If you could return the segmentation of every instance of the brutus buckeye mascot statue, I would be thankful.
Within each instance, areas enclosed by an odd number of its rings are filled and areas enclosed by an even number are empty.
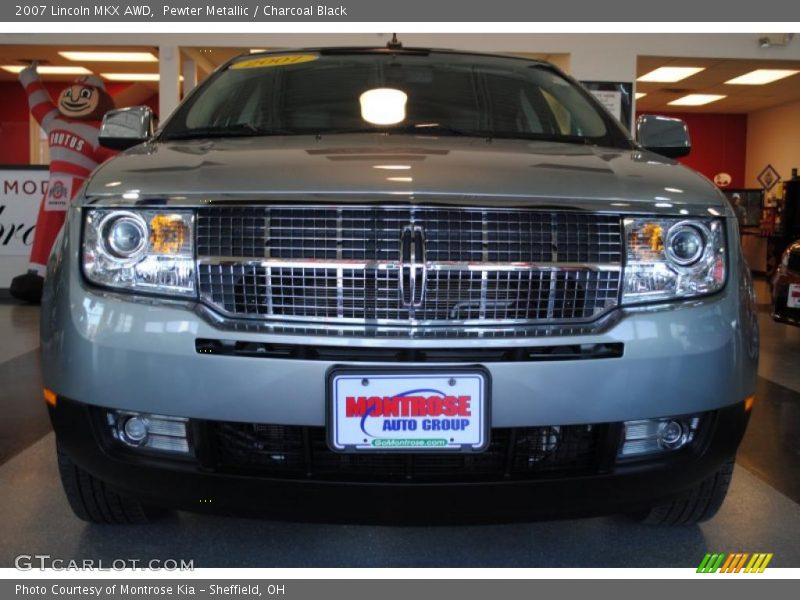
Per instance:
[[[13,279],[9,292],[16,298],[37,304],[41,298],[44,271],[52,247],[64,220],[69,203],[93,169],[114,153],[99,146],[98,135],[103,114],[114,108],[114,103],[100,79],[94,76],[81,77],[62,91],[55,104],[41,82],[34,63],[20,73],[20,80],[25,89],[32,115],[47,134],[50,153],[49,184],[39,210],[30,258],[30,268],[28,272]]]

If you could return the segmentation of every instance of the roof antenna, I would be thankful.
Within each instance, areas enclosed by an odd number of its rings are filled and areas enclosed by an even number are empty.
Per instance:
[[[402,43],[398,39],[396,33],[393,33],[392,38],[387,44],[387,49],[394,50],[398,50],[403,48]]]

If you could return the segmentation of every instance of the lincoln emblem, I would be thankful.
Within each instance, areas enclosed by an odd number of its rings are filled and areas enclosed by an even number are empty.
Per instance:
[[[423,305],[426,283],[425,240],[424,230],[420,225],[408,224],[402,230],[400,244],[400,260],[399,293],[402,306],[406,308],[419,308]]]

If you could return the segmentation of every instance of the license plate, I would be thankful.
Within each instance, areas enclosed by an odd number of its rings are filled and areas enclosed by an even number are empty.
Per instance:
[[[787,308],[800,308],[800,284],[790,284],[789,286],[787,300]]]
[[[339,452],[478,452],[487,448],[489,433],[488,373],[481,369],[451,371],[412,371],[380,372],[367,370],[349,371],[336,370],[330,374],[328,384],[328,436],[330,448]]]

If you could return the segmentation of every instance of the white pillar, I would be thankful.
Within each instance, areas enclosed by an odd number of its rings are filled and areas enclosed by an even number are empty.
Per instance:
[[[171,114],[178,104],[180,95],[180,52],[178,46],[159,46],[159,72],[160,76],[159,85],[159,116],[161,123]]]
[[[197,84],[197,67],[195,61],[191,60],[184,60],[182,65],[183,81],[182,89],[184,98]]]

